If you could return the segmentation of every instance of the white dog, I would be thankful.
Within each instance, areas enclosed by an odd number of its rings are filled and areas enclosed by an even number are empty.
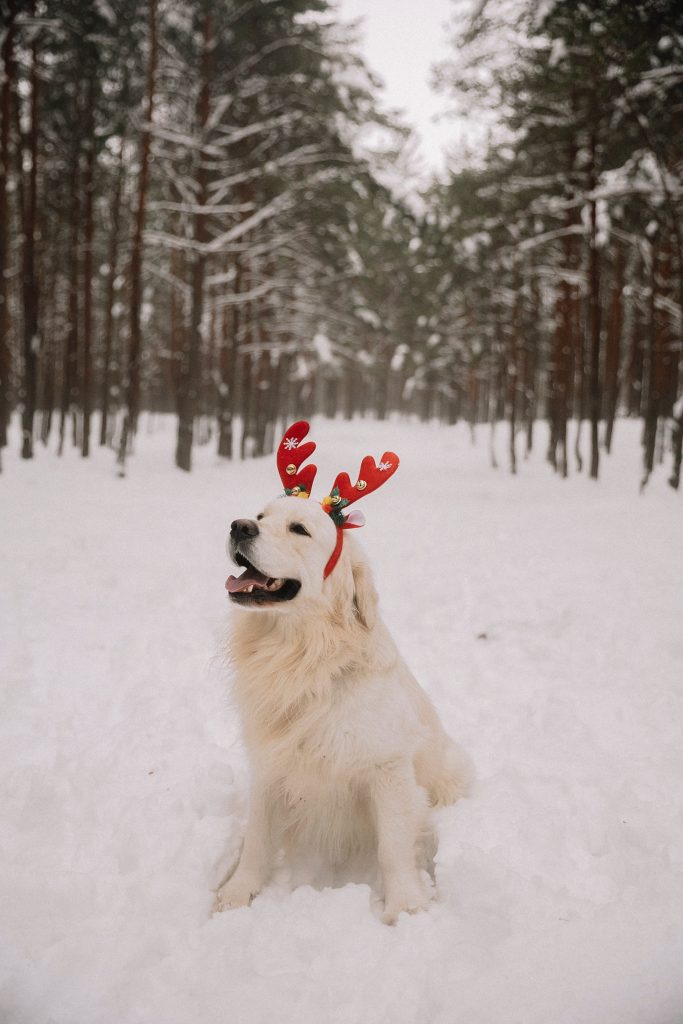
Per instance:
[[[252,769],[249,815],[241,858],[231,878],[218,889],[216,907],[220,910],[247,905],[268,880],[276,852],[295,843],[323,853],[332,864],[342,864],[361,850],[374,849],[380,869],[384,896],[384,920],[392,924],[403,911],[414,912],[427,906],[432,891],[422,869],[433,863],[435,843],[428,805],[449,805],[467,790],[469,761],[445,733],[433,705],[411,674],[378,614],[378,598],[365,557],[351,537],[342,539],[327,506],[289,495],[271,501],[255,519],[232,522],[228,552],[245,571],[225,584],[237,608],[231,644],[236,694]],[[312,478],[303,472],[295,476],[309,491]],[[277,462],[292,458],[292,449],[281,447]],[[286,467],[286,474],[298,469],[298,463]],[[330,571],[332,551],[338,557]]]

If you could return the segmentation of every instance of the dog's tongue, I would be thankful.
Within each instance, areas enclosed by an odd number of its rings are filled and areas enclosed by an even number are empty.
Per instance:
[[[231,593],[235,593],[240,592],[251,586],[266,590],[269,579],[252,567],[249,567],[238,577],[230,575],[226,581],[225,588]]]

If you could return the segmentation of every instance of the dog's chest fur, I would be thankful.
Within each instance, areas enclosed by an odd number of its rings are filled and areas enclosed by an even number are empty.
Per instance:
[[[369,798],[371,781],[376,766],[396,755],[397,723],[377,721],[382,709],[381,687],[356,677],[337,676],[326,686],[312,687],[277,721],[257,716],[245,718],[245,734],[255,767],[267,773],[274,799],[273,818],[286,846],[304,850],[317,849],[334,864],[344,863],[350,856],[363,855],[373,846],[375,832]]]
[[[395,670],[395,651],[385,632],[374,638],[374,651],[366,654],[354,636],[354,644],[327,643],[324,627],[289,635],[283,631],[259,629],[263,622],[247,621],[246,628],[234,637],[233,648],[236,666],[235,691],[243,721],[245,737],[254,766],[281,780],[286,790],[301,795],[341,779],[357,778],[405,749],[407,726],[414,718],[404,694],[395,690],[393,701],[388,705],[386,675]],[[367,659],[378,661],[377,640],[385,642],[381,669],[368,678]],[[354,660],[349,659],[348,650],[355,650]],[[277,644],[277,658],[272,652]]]

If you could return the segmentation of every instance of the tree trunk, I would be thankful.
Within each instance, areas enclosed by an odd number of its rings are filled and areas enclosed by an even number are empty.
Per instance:
[[[610,454],[617,405],[619,386],[619,368],[623,319],[623,298],[625,263],[625,254],[623,248],[619,243],[615,243],[615,261],[614,278],[607,329],[605,364],[605,446],[606,452]]]
[[[149,51],[143,128],[140,143],[140,168],[139,172],[137,202],[131,251],[130,274],[130,332],[127,368],[126,409],[119,447],[118,461],[123,475],[129,439],[136,432],[140,401],[140,360],[142,343],[141,329],[143,235],[145,222],[151,143],[151,125],[154,112],[157,57],[157,0],[148,0],[148,25]]]
[[[47,324],[44,329],[45,336],[50,338],[48,345],[43,347],[42,359],[43,371],[42,396],[42,411],[40,433],[40,438],[43,445],[47,446],[51,429],[55,395],[56,357],[56,348],[54,340],[54,332]]]
[[[23,341],[24,367],[22,427],[22,459],[33,458],[33,424],[36,406],[37,386],[37,361],[40,342],[38,331],[39,289],[35,262],[36,258],[35,247],[37,235],[37,174],[38,152],[38,98],[37,43],[35,38],[31,48],[31,78],[30,125],[28,139],[28,151],[30,166],[26,191],[23,225],[24,240],[22,289],[24,317],[24,337]]]
[[[256,406],[255,421],[256,455],[261,456],[267,453],[266,445],[269,419],[271,414],[272,388],[272,373],[270,353],[267,348],[262,348],[257,360],[256,371]]]
[[[601,333],[600,274],[599,255],[597,245],[597,206],[595,198],[591,198],[589,203],[590,215],[589,264],[589,319],[590,341],[590,407],[591,429],[591,452],[590,475],[591,479],[597,479],[599,472],[599,441],[598,432],[601,408],[600,377]],[[597,141],[594,131],[590,137],[590,189],[593,194],[597,182],[596,161]]]
[[[91,377],[93,316],[92,311],[93,271],[93,246],[94,226],[93,217],[94,195],[95,147],[94,130],[95,76],[92,70],[89,83],[86,103],[88,112],[86,134],[88,139],[83,187],[84,195],[84,251],[82,369],[81,395],[82,403],[82,457],[88,457],[90,446],[90,428],[92,397],[92,384]]]
[[[180,369],[186,346],[186,300],[184,288],[178,287],[173,284],[171,291],[169,306],[170,355],[169,378],[171,394],[176,412],[179,404]],[[185,284],[186,276],[186,262],[184,253],[179,250],[172,249],[170,255],[170,265],[172,281]],[[179,214],[176,222],[175,217],[173,223],[179,225]]]
[[[640,486],[641,492],[645,487],[653,470],[661,399],[660,385],[661,377],[661,334],[657,311],[657,300],[659,288],[658,264],[660,259],[659,245],[657,241],[653,244],[649,304],[649,343],[647,363],[647,390],[644,405],[643,440],[643,455],[644,473]]]
[[[69,218],[70,234],[69,245],[69,281],[68,322],[63,345],[62,378],[62,389],[60,407],[59,444],[58,454],[63,455],[67,418],[76,396],[79,304],[79,218],[80,214],[79,191],[79,169],[81,142],[79,133],[75,131],[71,159],[70,203]],[[79,105],[77,96],[76,121],[78,121]]]
[[[252,384],[252,356],[247,350],[242,356],[241,363],[241,407],[242,433],[240,447],[240,458],[244,459],[253,453],[252,424],[254,390]]]
[[[626,375],[627,399],[627,406],[629,415],[639,417],[643,414],[643,410],[645,359],[645,340],[647,333],[645,303],[643,296],[643,289],[649,286],[649,279],[643,280],[646,276],[643,261],[639,260],[640,277],[634,291],[631,332],[630,353]]]
[[[390,339],[381,335],[376,344],[376,360],[374,369],[375,381],[375,392],[372,397],[377,419],[382,421],[387,419],[389,399],[389,385],[391,378],[391,372],[390,363],[391,359],[390,346]]]
[[[204,312],[204,285],[206,265],[205,246],[208,240],[207,217],[203,212],[197,212],[194,217],[194,240],[197,246],[193,258],[191,281],[191,311],[188,338],[188,349],[182,362],[179,384],[178,427],[175,462],[178,467],[190,472],[194,419],[196,408],[201,359],[202,323]],[[199,135],[202,143],[199,149],[196,179],[196,201],[199,207],[206,206],[208,178],[203,147],[206,125],[209,117],[213,40],[213,17],[205,8],[202,18],[201,88],[197,99],[196,118]]]
[[[551,461],[557,471],[566,479],[568,472],[567,443],[567,428],[569,385],[569,356],[571,351],[570,330],[570,287],[567,280],[563,279],[560,285],[560,293],[556,302],[556,318],[554,343],[552,404],[553,404],[553,436],[554,452]]]
[[[586,358],[585,329],[582,314],[583,302],[575,295],[572,305],[572,318],[574,341],[574,414],[576,422],[574,452],[578,473],[583,471],[583,460],[581,450],[581,440],[582,426],[586,411]]]
[[[526,443],[525,456],[529,457],[533,448],[533,439],[534,421],[536,413],[536,403],[537,383],[536,379],[539,347],[539,332],[540,300],[538,283],[535,277],[530,272],[528,289],[530,299],[527,319],[524,332],[525,338],[523,351],[524,355],[524,411],[526,431]]]
[[[510,467],[512,475],[517,475],[516,438],[519,369],[518,364],[518,342],[517,338],[520,314],[519,309],[520,302],[518,296],[512,313],[507,364],[507,396],[509,427],[509,445]]]
[[[9,327],[8,294],[8,216],[9,212],[8,195],[8,184],[10,160],[10,140],[11,100],[16,70],[14,59],[14,43],[16,32],[16,19],[19,9],[18,0],[9,0],[0,55],[0,73],[2,80],[0,87],[0,449],[7,445],[7,428],[10,410],[9,380],[11,365],[11,358],[8,339]]]
[[[670,308],[673,303],[672,270],[673,256],[672,239],[666,235],[654,248],[652,263],[652,275],[648,388],[644,428],[644,476],[641,482],[641,490],[646,485],[654,465],[657,433],[660,417],[673,417],[678,373],[676,345],[677,339],[671,320]],[[678,443],[674,429],[674,444]]]
[[[671,311],[676,307],[676,290],[674,286],[674,237],[667,235],[660,250],[658,292],[660,301],[655,310],[658,331],[659,375],[657,383],[661,399],[661,417],[672,417],[678,391],[680,350],[675,325],[675,315]],[[683,313],[683,309],[679,309],[679,318]]]
[[[233,446],[233,417],[236,401],[236,388],[238,369],[238,344],[237,340],[239,325],[238,303],[228,308],[223,313],[221,359],[221,377],[219,423],[219,436],[218,453],[221,457],[232,458]],[[240,280],[239,261],[236,259],[236,271],[233,289],[236,295],[239,294]]]
[[[112,354],[114,327],[114,318],[113,314],[118,263],[119,237],[121,213],[121,201],[124,173],[124,139],[121,135],[121,146],[111,206],[111,226],[108,257],[109,265],[107,288],[102,372],[100,398],[101,417],[99,443],[103,447],[107,442],[107,435],[109,412],[109,393],[111,385]]]
[[[672,436],[672,445],[673,459],[671,475],[668,482],[673,489],[678,490],[680,485],[683,450],[683,398],[679,400],[680,408],[675,410],[673,421]]]

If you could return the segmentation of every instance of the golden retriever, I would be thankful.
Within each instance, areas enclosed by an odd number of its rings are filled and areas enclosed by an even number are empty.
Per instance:
[[[226,584],[235,608],[231,645],[235,691],[252,772],[248,820],[240,860],[231,877],[217,890],[216,910],[247,906],[268,880],[278,850],[302,844],[339,866],[360,851],[371,849],[379,867],[386,923],[394,923],[402,912],[413,913],[427,906],[433,890],[428,874],[436,847],[428,806],[450,804],[467,791],[469,761],[445,732],[433,705],[405,664],[378,613],[378,598],[367,561],[353,537],[345,537],[338,563],[326,579],[323,575],[338,536],[336,525],[318,502],[285,495],[268,503],[256,518],[233,521],[228,542],[229,553],[244,572]]]

